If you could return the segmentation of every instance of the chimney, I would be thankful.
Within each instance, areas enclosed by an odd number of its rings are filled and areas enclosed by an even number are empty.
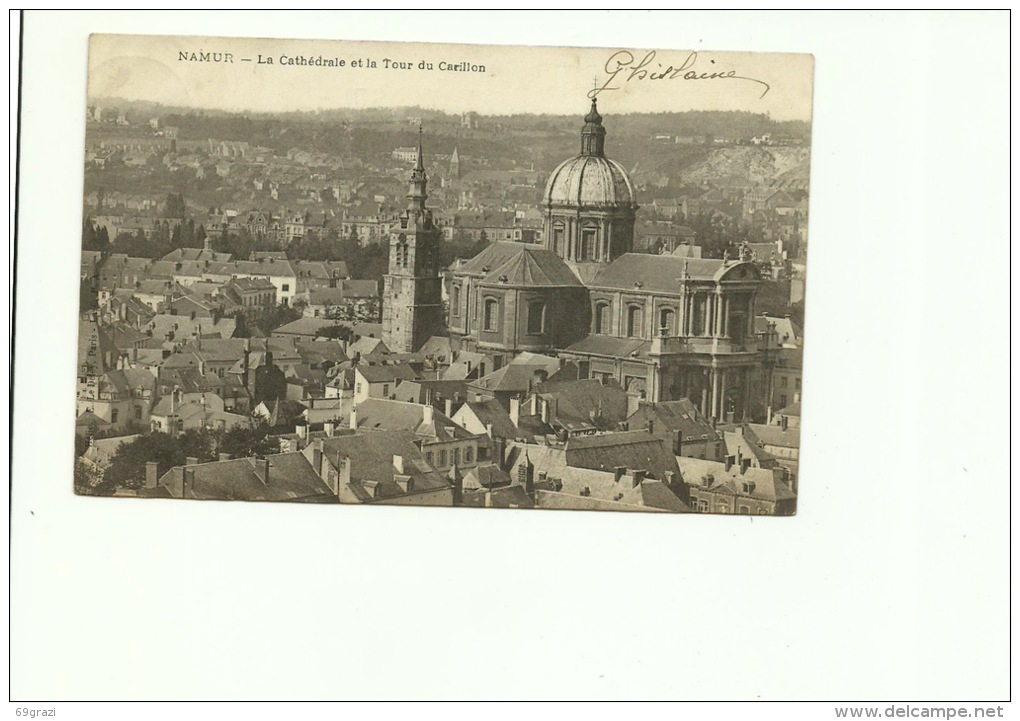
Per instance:
[[[782,418],[781,426],[783,431],[785,432],[788,428],[788,417],[784,415]]]
[[[350,457],[342,456],[340,451],[337,451],[335,464],[336,464],[338,476],[338,487],[343,487],[350,483],[351,479],[351,462]]]
[[[515,427],[518,427],[520,422],[520,408],[521,402],[520,398],[515,396],[510,398],[509,413],[511,421]]]
[[[638,487],[644,480],[647,472],[643,469],[636,469],[631,472],[632,478],[632,487]]]
[[[308,429],[307,425],[299,424],[295,424],[295,434],[301,439],[307,439]]]
[[[683,448],[683,438],[682,429],[678,429],[673,432],[673,456],[681,456]]]
[[[312,455],[312,463],[313,469],[317,475],[322,476],[322,465],[323,443],[322,439],[318,439],[313,446]]]
[[[402,455],[394,454],[392,458],[393,460],[393,468],[397,474],[404,474],[404,460]]]
[[[356,407],[351,408],[349,424],[350,429],[355,430],[357,429],[357,414]]]
[[[193,493],[194,483],[194,469],[185,467],[182,471],[182,498],[186,498],[190,488]]]
[[[225,452],[219,452],[218,455],[218,460],[221,462],[230,460],[231,458],[230,454]]]
[[[262,460],[256,459],[255,462],[255,474],[264,485],[268,486],[270,477],[270,460],[267,458]]]
[[[734,456],[727,454],[725,462],[725,469],[728,473],[732,469],[734,462]]]
[[[158,484],[158,464],[154,461],[147,461],[145,465],[145,488],[154,489]]]
[[[622,466],[616,466],[614,469],[614,482],[618,483],[626,473],[626,467]]]
[[[492,461],[502,470],[507,470],[506,465],[506,439],[502,437],[497,436],[493,437],[492,450]]]
[[[335,425],[333,421],[328,421],[324,423],[324,431],[327,437],[333,437],[335,433]]]
[[[445,401],[445,415],[448,417],[452,417],[453,413],[453,399],[447,398]]]
[[[550,398],[542,397],[541,400],[542,418],[542,422],[548,425],[552,425],[555,423],[557,416],[557,399],[554,397]]]
[[[434,424],[434,410],[432,406],[423,406],[423,418],[422,422],[426,425],[430,425]]]
[[[197,465],[198,463],[198,459],[199,458],[190,456],[186,458],[186,465]]]

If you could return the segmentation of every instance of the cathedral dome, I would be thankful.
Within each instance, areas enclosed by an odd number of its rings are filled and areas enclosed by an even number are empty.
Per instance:
[[[628,174],[620,164],[605,157],[604,146],[606,131],[597,108],[597,101],[593,97],[590,112],[585,116],[581,134],[581,154],[560,164],[551,174],[544,195],[544,203],[548,206],[589,207],[626,207],[634,205],[634,189]]]
[[[634,204],[634,188],[628,174],[620,164],[602,156],[582,154],[563,162],[551,173],[542,201],[548,206],[612,207],[629,206]]]

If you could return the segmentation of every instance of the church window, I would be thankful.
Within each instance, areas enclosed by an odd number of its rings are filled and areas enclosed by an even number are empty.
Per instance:
[[[585,227],[582,232],[581,255],[581,260],[598,260],[597,237],[597,228],[591,227]]]
[[[529,335],[539,335],[545,333],[545,318],[546,306],[543,301],[532,301],[528,306],[527,331]]]
[[[599,302],[595,304],[594,313],[594,333],[599,334],[609,334],[611,322],[610,320],[610,304],[605,302]]]
[[[660,331],[667,335],[674,335],[674,320],[675,314],[672,308],[664,308],[660,310]]]
[[[451,311],[453,316],[460,316],[460,285],[454,285],[451,289]]]
[[[634,305],[627,308],[627,337],[642,337],[643,316],[642,307]]]
[[[498,301],[492,298],[487,298],[484,303],[484,315],[483,319],[484,323],[483,327],[487,331],[493,331],[497,330],[498,316]]]
[[[563,225],[558,223],[553,228],[553,252],[560,253],[563,248],[565,230]]]

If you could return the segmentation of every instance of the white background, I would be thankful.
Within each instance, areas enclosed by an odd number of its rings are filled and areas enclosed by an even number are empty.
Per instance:
[[[11,694],[14,699],[370,699],[374,698],[866,699],[991,700],[1009,695],[1009,135],[1009,28],[1004,14],[588,13],[573,14],[226,13],[30,13],[25,22],[12,506]],[[799,516],[789,519],[690,517],[574,512],[531,512],[134,501],[73,497],[71,474],[87,39],[89,32],[221,35],[810,52],[816,56],[804,417]]]

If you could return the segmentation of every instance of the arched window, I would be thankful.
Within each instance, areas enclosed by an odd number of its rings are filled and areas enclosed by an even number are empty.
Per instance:
[[[484,302],[483,327],[487,331],[496,331],[498,322],[498,303],[496,299],[492,298],[486,298]]]
[[[579,260],[594,260],[598,259],[597,242],[597,228],[593,227],[586,227],[582,229],[582,237],[579,252]]]
[[[563,250],[565,230],[563,223],[558,223],[553,226],[553,251],[558,254]]]
[[[627,337],[642,337],[643,331],[643,312],[640,306],[633,305],[627,307]]]
[[[545,318],[546,306],[544,301],[538,300],[528,303],[527,331],[528,335],[542,335],[545,331]]]
[[[660,311],[659,326],[660,332],[664,335],[675,335],[674,322],[675,314],[673,308],[662,308]]]
[[[594,334],[609,334],[611,329],[610,308],[610,304],[606,302],[596,302],[594,309]]]

